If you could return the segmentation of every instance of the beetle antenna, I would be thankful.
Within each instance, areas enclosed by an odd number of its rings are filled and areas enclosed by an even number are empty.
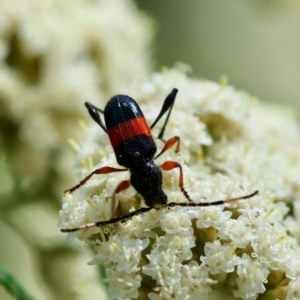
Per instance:
[[[99,112],[103,114],[104,113],[103,110],[100,109],[88,102],[85,102],[85,105],[88,110],[89,113],[93,120],[107,133],[107,130],[99,114]]]
[[[166,127],[169,120],[170,115],[175,101],[176,96],[178,92],[178,89],[174,88],[164,101],[163,105],[159,114],[156,119],[150,127],[152,130],[157,123],[168,110],[169,110],[166,119],[158,136],[158,138],[162,140],[165,130]]]

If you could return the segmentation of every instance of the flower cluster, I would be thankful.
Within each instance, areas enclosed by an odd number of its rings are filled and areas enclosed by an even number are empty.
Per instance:
[[[85,118],[86,112],[82,104],[86,101],[94,102],[105,98],[107,94],[115,92],[121,83],[125,85],[135,80],[138,73],[140,78],[149,73],[150,63],[149,46],[153,32],[150,20],[138,11],[131,1],[96,1],[82,0],[78,1],[40,0],[8,1],[0,1],[0,83],[1,127],[4,133],[1,143],[7,150],[8,159],[12,161],[14,178],[21,177],[23,185],[43,186],[42,179],[48,176],[47,185],[55,179],[49,177],[53,174],[60,176],[56,184],[66,184],[65,178],[70,178],[67,171],[71,155],[63,150],[69,137],[76,138],[74,127],[78,119]],[[12,159],[10,147],[19,150]]]
[[[56,227],[57,211],[62,190],[76,179],[71,169],[74,153],[67,141],[70,137],[79,140],[84,132],[78,123],[84,127],[84,120],[89,118],[84,106],[84,101],[104,101],[108,95],[117,91],[121,85],[125,85],[149,74],[152,58],[149,50],[153,35],[153,22],[138,9],[133,0],[20,0],[0,0],[0,196],[0,233],[1,245],[0,266],[6,267],[36,299],[103,299],[104,291],[98,280],[98,273],[81,262],[86,260],[84,245],[78,243],[69,248]],[[0,299],[8,297],[5,289],[0,290]],[[42,269],[47,271],[46,277],[41,274]],[[75,145],[74,141],[70,140],[70,144]]]
[[[170,150],[156,160],[157,166],[167,160],[177,160],[183,167],[185,188],[194,202],[206,202],[240,196],[259,190],[259,195],[247,200],[236,202],[230,205],[203,208],[191,207],[153,209],[144,214],[135,216],[125,222],[70,233],[68,239],[77,238],[92,244],[96,252],[91,264],[102,264],[107,270],[108,293],[110,298],[167,299],[199,299],[212,291],[225,290],[235,296],[244,299],[256,299],[260,294],[260,299],[299,299],[300,293],[299,230],[295,227],[300,221],[299,205],[300,171],[300,131],[292,112],[285,108],[264,104],[245,93],[239,92],[228,86],[225,78],[221,79],[221,84],[191,79],[179,68],[154,74],[150,80],[128,88],[127,94],[137,100],[150,124],[155,118],[165,96],[176,86],[179,91],[165,135],[165,140],[177,134],[181,139],[180,153]],[[88,182],[73,193],[64,195],[59,224],[60,228],[70,228],[111,218],[111,197],[118,182],[129,178],[128,171],[106,175],[93,176]],[[78,150],[78,170],[81,179],[93,169],[105,166],[118,167],[107,136],[96,124],[91,124],[86,138]],[[117,213],[123,215],[142,206],[142,197],[131,187],[117,194]],[[164,172],[163,187],[169,202],[187,202],[178,186],[179,174],[174,170],[169,172]],[[153,136],[157,137],[161,124],[153,129]],[[155,139],[159,150],[163,145],[163,141]]]

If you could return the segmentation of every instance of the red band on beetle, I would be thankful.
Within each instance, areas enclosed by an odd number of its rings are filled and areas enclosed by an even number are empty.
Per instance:
[[[137,117],[130,120],[120,124],[108,130],[108,134],[113,148],[116,149],[116,148],[121,142],[132,138],[136,136],[142,135],[147,136],[151,136],[150,128],[149,127],[144,117]]]

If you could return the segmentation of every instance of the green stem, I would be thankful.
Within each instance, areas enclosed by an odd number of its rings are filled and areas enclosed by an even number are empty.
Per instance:
[[[0,265],[0,284],[2,284],[9,293],[17,299],[22,300],[34,300],[34,298],[30,295],[24,289],[21,285],[16,279],[16,278],[3,268]]]

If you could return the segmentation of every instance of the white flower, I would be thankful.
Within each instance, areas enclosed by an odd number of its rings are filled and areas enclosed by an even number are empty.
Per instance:
[[[222,211],[221,207],[208,207],[208,208],[204,210],[198,211],[198,214],[201,214],[201,217],[198,219],[196,224],[198,228],[207,228],[212,226],[218,229],[224,226],[229,219],[232,214],[230,211]]]
[[[221,245],[220,241],[217,240],[212,243],[207,243],[204,248],[205,256],[201,256],[201,261],[206,264],[209,268],[211,274],[217,274],[221,272],[229,273],[234,271],[236,265],[238,265],[240,258],[235,254],[236,246],[226,245]]]
[[[267,283],[267,277],[269,273],[266,265],[263,265],[256,261],[251,259],[248,255],[244,253],[242,257],[241,261],[237,268],[237,275],[238,273],[237,284],[239,289],[236,291],[234,291],[234,295],[238,297],[242,297],[244,299],[251,299],[254,295],[255,297],[258,293],[262,294],[266,289],[263,283]]]
[[[138,265],[139,265],[141,253],[149,244],[149,240],[147,239],[142,240],[132,239],[127,238],[125,239],[115,236],[111,238],[107,242],[101,243],[101,249],[103,248],[104,252],[100,252],[96,255],[94,259],[90,264],[100,264],[104,265],[109,261],[111,266],[115,266],[116,271],[121,272],[123,271],[129,273],[140,271]],[[95,245],[95,249],[100,248],[96,243]]]
[[[289,287],[289,288],[286,299],[289,300],[295,300],[300,299],[300,277],[297,277],[297,279],[290,282]]]
[[[183,212],[182,213],[174,212],[173,211],[165,215],[165,219],[164,217],[160,222],[161,229],[167,233],[165,234],[173,234],[171,235],[177,234],[181,234],[179,235],[186,234],[192,234],[193,232],[192,228],[191,227],[191,221],[187,213]],[[174,219],[176,219],[176,222],[174,222]]]
[[[157,248],[153,250],[150,254],[147,255],[148,261],[149,259],[150,264],[143,267],[143,272],[149,276],[156,281],[158,285],[164,287],[171,286],[180,281],[182,276],[180,271],[182,266],[179,259],[176,255],[176,250],[170,249],[163,249],[157,244]]]
[[[209,278],[209,268],[204,264],[199,265],[198,263],[194,261],[190,261],[189,264],[184,265],[182,269],[182,273],[184,274],[183,279],[182,285],[188,287],[189,289],[189,299],[199,299],[205,296],[213,289],[210,287],[215,281]]]
[[[93,262],[102,264],[107,268],[110,296],[123,298],[134,297],[141,299],[198,299],[207,295],[213,289],[225,289],[244,299],[256,299],[259,295],[273,292],[278,299],[279,288],[290,295],[297,290],[296,280],[300,276],[298,259],[300,248],[295,237],[290,236],[289,225],[300,222],[297,210],[293,213],[290,207],[297,209],[298,191],[300,187],[300,153],[300,130],[290,111],[261,103],[244,93],[238,92],[224,82],[220,85],[212,82],[193,80],[179,70],[174,69],[155,74],[145,83],[129,87],[126,93],[138,101],[149,123],[155,119],[165,98],[175,86],[179,91],[164,138],[165,140],[180,134],[181,142],[180,154],[171,149],[156,160],[157,166],[168,160],[179,162],[182,166],[184,187],[195,204],[246,195],[258,189],[260,195],[227,205],[208,207],[165,207],[135,216],[124,223],[82,230],[70,234],[71,239],[75,237],[92,242],[96,251]],[[111,219],[111,198],[118,183],[129,178],[130,171],[104,175],[96,175],[72,194],[64,196],[59,226],[65,228],[73,228],[87,223]],[[107,137],[95,123],[89,127],[88,135],[78,151],[78,170],[81,179],[93,169],[105,166],[118,167]],[[143,198],[132,187],[117,194],[117,214],[124,215],[143,206]],[[179,170],[163,172],[163,189],[171,203],[188,202],[179,187]],[[153,130],[153,136],[159,151],[165,144],[156,138],[163,122],[159,122]],[[132,283],[128,274],[131,267],[133,272]],[[80,167],[79,161],[83,161],[86,168]],[[131,284],[137,290],[128,291]],[[94,167],[87,167],[92,160]],[[120,283],[112,287],[117,279]],[[289,221],[284,220],[289,213]],[[136,260],[131,256],[136,252]],[[292,233],[297,236],[295,228]]]
[[[109,95],[119,90],[121,84],[126,86],[138,77],[142,78],[149,72],[150,66],[148,49],[153,34],[152,25],[149,19],[138,11],[131,1],[81,0],[77,1],[41,0],[5,1],[0,2],[0,86],[1,124],[4,133],[0,148],[7,150],[6,155],[11,160],[10,167],[16,178],[21,177],[24,184],[34,189],[47,183],[47,188],[60,192],[73,176],[69,170],[72,154],[66,143],[67,139],[71,137],[78,139],[83,135],[77,124],[79,119],[87,119],[88,115],[83,105],[85,101],[100,103]],[[10,156],[12,147],[19,149],[15,156]]]
[[[294,251],[291,251],[287,260],[287,269],[286,276],[291,279],[295,281],[299,276],[300,278],[300,260],[299,253],[295,253]]]
[[[140,286],[142,277],[137,273],[133,273],[119,272],[113,268],[109,268],[107,272],[107,278],[105,281],[109,284],[108,291],[109,299],[115,299],[122,298],[120,299],[128,298],[133,299],[138,297],[138,289]]]
[[[224,229],[218,232],[218,237],[221,239],[230,239],[232,244],[239,248],[244,248],[255,238],[253,234],[251,232],[251,228],[245,224],[240,218],[238,219],[230,219],[225,223],[223,223]]]

